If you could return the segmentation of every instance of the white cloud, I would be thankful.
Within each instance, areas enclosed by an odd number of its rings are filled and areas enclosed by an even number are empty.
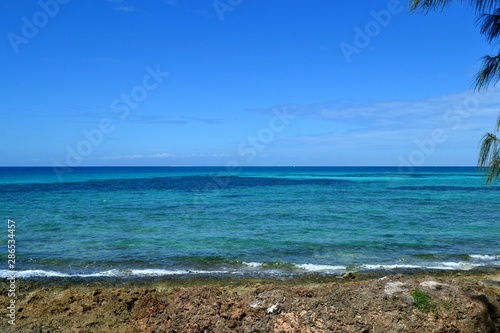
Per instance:
[[[135,12],[136,10],[136,8],[131,6],[116,6],[113,8],[117,11],[128,12]]]
[[[166,153],[155,153],[157,154],[145,155],[141,154],[125,155],[115,155],[107,156],[100,158],[103,160],[112,160],[133,159],[155,159],[168,158],[175,157],[177,156],[172,154]]]
[[[325,102],[302,105],[292,104],[279,106],[279,108],[285,108],[287,112],[298,117],[330,121],[366,129],[392,130],[406,128],[417,128],[423,126],[427,126],[431,123],[438,125],[446,122],[453,123],[453,116],[469,114],[474,115],[474,122],[483,121],[497,114],[500,103],[500,95],[497,88],[480,93],[467,92],[420,100],[400,100],[377,102],[368,102],[360,103],[356,101]],[[277,107],[267,109],[251,110],[257,112],[269,114]]]
[[[419,100],[403,100],[368,102],[361,103],[356,101],[326,102],[303,105],[291,104],[253,111],[271,116],[276,109],[286,109],[287,113],[296,115],[290,126],[268,149],[267,153],[272,154],[286,152],[291,156],[309,156],[313,159],[325,156],[335,157],[334,165],[338,159],[355,165],[357,156],[362,156],[376,164],[391,165],[399,163],[401,156],[408,159],[420,150],[425,152],[424,165],[445,165],[462,164],[473,165],[477,157],[479,141],[485,132],[493,130],[500,108],[500,98],[499,89],[493,89],[482,93],[466,92]]]

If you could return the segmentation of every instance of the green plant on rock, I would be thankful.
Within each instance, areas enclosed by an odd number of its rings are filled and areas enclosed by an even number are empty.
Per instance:
[[[436,305],[435,304],[431,302],[430,298],[424,292],[419,289],[415,289],[412,293],[411,295],[415,301],[415,305],[420,311],[424,312],[428,312],[432,310],[432,311],[436,309]]]

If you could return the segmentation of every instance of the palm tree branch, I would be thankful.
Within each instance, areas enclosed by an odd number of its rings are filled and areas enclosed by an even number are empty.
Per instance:
[[[488,174],[487,183],[489,184],[496,178],[500,175],[500,147],[499,145],[500,141],[497,136],[491,133],[488,133],[483,136],[482,141],[478,162],[478,166],[483,169],[488,166]]]
[[[495,152],[497,150],[499,141],[495,134],[490,133],[486,133],[483,137],[481,141],[481,147],[478,162],[479,167],[483,168],[486,167],[489,162],[491,157],[495,157],[492,155],[496,155]]]
[[[493,180],[499,177],[500,175],[500,158],[497,158],[492,161],[489,166],[488,173],[487,184],[491,184]]]
[[[435,10],[443,10],[452,3],[461,4],[465,4],[469,7],[471,7],[480,15],[477,21],[482,33],[490,44],[492,41],[500,39],[500,0],[410,0],[410,10],[414,12],[419,12],[428,13]],[[488,168],[488,173],[487,184],[489,184],[495,179],[500,177],[500,139],[494,133],[487,133],[482,137],[478,165],[481,168]],[[500,79],[500,52],[495,56],[488,56],[483,57],[483,65],[481,71],[475,76],[475,88],[478,90],[489,85],[491,83],[496,84]],[[500,114],[495,127],[495,133],[500,133]]]
[[[489,85],[492,80],[495,85],[500,78],[500,54],[495,56],[491,56],[487,55],[483,57],[483,66],[481,70],[476,74],[475,81],[475,88],[478,90]]]
[[[481,34],[485,35],[488,42],[490,43],[496,39],[500,36],[500,8],[497,8],[493,14],[481,14],[477,20],[477,24],[481,26]]]
[[[411,0],[410,7],[412,11],[419,11],[427,13],[433,10],[443,9],[452,3],[462,3],[467,2],[469,6],[473,7],[478,12],[489,12],[498,5],[498,0],[435,0]]]

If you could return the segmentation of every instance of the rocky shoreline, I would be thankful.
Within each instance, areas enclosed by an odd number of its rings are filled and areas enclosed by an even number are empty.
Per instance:
[[[9,324],[9,283],[4,279],[1,284],[0,332],[28,332],[32,333],[65,332],[291,332],[486,332],[500,332],[500,270],[484,272],[431,272],[409,273],[380,272],[369,274],[346,275],[342,277],[312,275],[280,280],[276,279],[241,279],[196,278],[124,280],[26,279],[16,281],[15,325]]]

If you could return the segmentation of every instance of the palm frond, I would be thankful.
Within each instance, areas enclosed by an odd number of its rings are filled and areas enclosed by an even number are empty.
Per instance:
[[[483,14],[477,19],[477,23],[481,26],[481,34],[485,35],[488,42],[490,43],[494,40],[500,37],[500,8],[497,8],[493,14]]]
[[[470,6],[475,7],[476,12],[491,12],[494,8],[498,7],[498,0],[469,0],[469,2]]]
[[[465,4],[473,9],[480,15],[477,21],[482,33],[486,38],[489,43],[494,41],[500,39],[500,0],[410,0],[410,10],[414,12],[419,12],[428,13],[434,10],[443,10],[452,3]],[[500,139],[494,134],[488,133],[483,136],[481,143],[481,147],[477,165],[482,169],[487,168],[488,172],[487,184],[489,184],[495,179],[500,178]],[[475,76],[475,89],[478,90],[489,85],[491,83],[496,84],[500,79],[500,52],[495,56],[488,56],[483,57],[483,65],[481,71]],[[495,133],[500,133],[500,114],[495,127]]]
[[[496,84],[500,78],[500,53],[496,56],[489,56],[487,55],[483,57],[483,67],[481,71],[476,74],[475,81],[475,89],[478,90],[489,85],[493,80],[493,84]]]
[[[433,10],[443,9],[452,3],[457,3],[461,4],[467,2],[469,6],[474,8],[478,12],[484,13],[486,12],[490,12],[491,10],[499,5],[498,0],[411,0],[410,7],[412,11],[419,11],[427,13]]]
[[[495,179],[500,177],[500,158],[497,158],[491,162],[488,169],[488,173],[487,184],[491,184]]]
[[[478,165],[481,169],[488,168],[488,174],[487,183],[490,183],[496,178],[500,175],[500,147],[499,145],[500,141],[497,136],[491,133],[488,133],[483,136],[481,146],[478,162]]]
[[[432,10],[441,9],[443,9],[453,1],[447,0],[412,0],[410,6],[411,10],[414,11],[419,11],[426,12],[426,13]]]
[[[492,150],[495,150],[496,147],[495,147],[498,143],[498,139],[494,134],[490,133],[486,133],[481,140],[482,141],[481,146],[478,162],[478,166],[481,168],[485,168],[488,163]]]

